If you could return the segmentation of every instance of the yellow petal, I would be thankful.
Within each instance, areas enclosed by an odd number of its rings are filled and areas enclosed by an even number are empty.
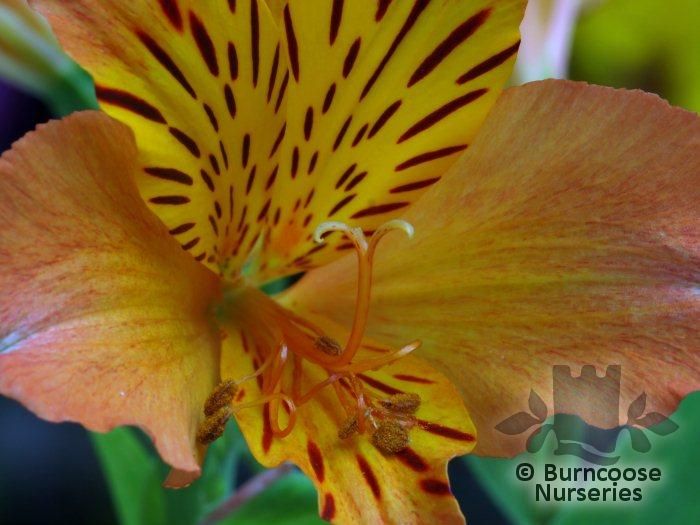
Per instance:
[[[645,390],[650,409],[670,413],[682,396],[699,387],[700,357],[699,244],[698,231],[700,121],[696,115],[671,107],[656,96],[562,81],[546,81],[508,90],[499,101],[470,150],[452,171],[404,217],[416,227],[413,241],[389,238],[377,253],[369,334],[381,341],[423,339],[423,347],[416,352],[457,383],[479,431],[478,452],[492,454],[521,450],[523,440],[495,432],[494,425],[525,408],[532,388],[552,407],[552,364],[571,365],[576,376],[583,364],[594,364],[601,375],[609,364],[622,364],[622,414],[631,401]],[[313,271],[292,290],[286,302],[290,308],[323,312],[341,323],[353,317],[355,262],[350,256],[326,268]],[[586,395],[571,407],[583,416],[590,411]],[[591,415],[589,422],[607,427],[600,413]]]
[[[203,1],[167,0],[134,2],[34,0],[51,21],[64,47],[95,76],[98,96],[105,110],[135,129],[143,171],[138,180],[143,195],[188,251],[212,268],[236,275],[249,253],[259,246],[265,249],[249,269],[260,279],[298,271],[343,254],[337,244],[319,250],[310,239],[314,227],[324,220],[354,218],[368,231],[407,206],[440,177],[473,137],[509,75],[519,39],[518,29],[524,7],[522,0],[380,2],[240,1]],[[235,56],[236,74],[229,71]]]
[[[369,2],[335,0],[322,2],[291,1],[281,10],[277,7],[289,53],[292,75],[287,103],[286,133],[280,160],[280,173],[273,193],[271,209],[281,209],[278,227],[272,231],[262,259],[264,275],[296,272],[336,258],[348,246],[336,241],[320,247],[314,244],[310,234],[319,223],[327,220],[352,221],[369,231],[402,211],[434,183],[468,146],[510,74],[519,41],[518,26],[522,18],[525,1],[474,0]]]
[[[118,425],[135,425],[149,433],[165,462],[193,476],[199,472],[194,439],[203,404],[218,379],[219,335],[207,318],[209,303],[217,298],[218,281],[214,275],[185,254],[156,217],[144,205],[134,183],[136,147],[129,129],[99,112],[84,112],[44,126],[24,138],[0,158],[0,365],[0,393],[17,399],[42,418],[52,421],[76,421],[95,431],[106,431]]]
[[[270,210],[267,183],[276,165],[275,143],[284,122],[286,55],[281,46],[279,32],[265,3],[258,0],[236,2],[164,0],[155,1],[87,0],[34,0],[34,4],[47,16],[62,45],[95,79],[98,100],[106,112],[133,128],[139,149],[138,186],[144,198],[187,251],[214,270],[224,265],[236,273],[258,237]]]
[[[274,466],[286,460],[294,461],[314,482],[319,493],[319,511],[322,517],[337,523],[355,523],[359,520],[370,523],[464,523],[456,501],[451,494],[447,477],[447,462],[450,458],[470,452],[476,443],[474,427],[457,391],[445,377],[423,360],[409,356],[380,369],[358,375],[369,393],[381,398],[402,392],[419,394],[421,402],[415,416],[418,422],[409,432],[409,447],[394,455],[385,455],[375,448],[367,434],[357,435],[341,440],[337,433],[348,417],[333,388],[329,385],[307,403],[298,407],[296,424],[288,437],[274,437],[269,420],[271,404],[241,410],[237,415],[238,422],[254,455],[265,466]],[[270,351],[265,342],[252,335],[275,322],[263,316],[264,307],[252,311],[242,302],[235,308],[242,316],[230,318],[224,326],[227,334],[223,344],[221,369],[223,378],[236,378],[251,373],[261,365]],[[326,379],[327,375],[320,367],[303,362],[302,393],[307,393],[313,385]],[[235,403],[251,402],[261,397],[261,383],[252,380],[239,385]],[[307,320],[322,328],[325,333],[341,341],[347,337],[347,330],[319,316],[308,316]],[[358,360],[376,358],[379,350],[367,340]],[[280,427],[287,424],[287,414],[279,409]]]

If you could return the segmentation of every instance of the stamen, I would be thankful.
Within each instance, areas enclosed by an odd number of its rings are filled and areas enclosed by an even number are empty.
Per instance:
[[[372,444],[384,454],[395,454],[400,452],[408,446],[409,442],[408,432],[402,425],[395,421],[391,420],[387,420],[380,423],[378,427],[372,436]]]
[[[421,401],[420,396],[414,393],[401,393],[392,395],[379,401],[382,406],[388,410],[404,414],[414,414],[420,406]]]
[[[218,439],[224,432],[225,427],[232,414],[232,410],[229,406],[225,406],[207,418],[200,424],[196,437],[197,442],[203,445],[207,445],[212,443]]]
[[[391,231],[398,230],[403,230],[409,239],[413,238],[415,231],[413,226],[405,220],[395,219],[385,223],[376,229],[369,242],[367,251],[367,255],[370,260],[371,261],[379,241],[385,235]]]
[[[369,370],[374,370],[382,367],[407,355],[420,347],[421,343],[420,341],[415,341],[397,351],[390,353],[378,358],[361,362],[353,363],[346,366],[328,366],[328,369],[340,373],[356,373]]]
[[[339,439],[344,440],[359,432],[358,421],[357,416],[351,416],[343,422],[338,431],[338,435]]]
[[[314,347],[328,355],[335,356],[339,356],[342,352],[342,348],[340,344],[335,340],[325,335],[323,335],[315,339],[314,343]]]
[[[230,405],[238,390],[237,382],[229,379],[221,382],[210,395],[206,401],[204,407],[204,413],[207,417],[211,416],[226,406]]]

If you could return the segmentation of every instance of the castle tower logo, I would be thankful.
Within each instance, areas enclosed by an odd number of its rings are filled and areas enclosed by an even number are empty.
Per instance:
[[[557,444],[554,455],[573,455],[594,464],[605,466],[615,464],[620,458],[615,452],[619,436],[625,431],[629,434],[633,449],[638,452],[648,452],[652,445],[644,432],[649,431],[666,436],[679,428],[672,420],[657,412],[646,412],[646,394],[642,393],[627,407],[627,421],[619,421],[621,372],[621,365],[609,365],[600,377],[593,365],[583,365],[579,375],[574,375],[569,365],[554,365],[552,371],[553,385],[552,392],[554,411],[553,416],[548,422],[548,410],[546,404],[535,391],[531,390],[528,402],[529,411],[521,411],[500,422],[495,428],[505,435],[517,435],[534,428],[527,440],[527,450],[533,453],[539,451],[550,432],[555,433]],[[589,421],[595,421],[601,427],[589,425]]]

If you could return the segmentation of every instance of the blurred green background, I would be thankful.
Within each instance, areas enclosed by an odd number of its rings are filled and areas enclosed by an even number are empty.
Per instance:
[[[15,403],[0,398],[0,525],[49,524],[191,525],[199,522],[238,486],[261,470],[248,452],[234,424],[223,439],[216,443],[207,459],[204,477],[189,489],[168,492],[159,486],[167,471],[144,438],[130,429],[120,429],[105,436],[90,436],[76,425],[49,425],[38,420]],[[682,525],[700,523],[700,451],[697,446],[700,433],[700,393],[688,397],[672,417],[680,429],[667,437],[650,434],[653,450],[643,455],[631,449],[626,433],[622,433],[617,447],[624,464],[662,465],[665,482],[647,489],[643,502],[616,506],[534,505],[531,485],[515,482],[514,467],[525,460],[539,466],[546,461],[562,461],[552,455],[555,444],[550,438],[538,454],[524,454],[510,461],[471,457],[453,461],[450,467],[453,489],[471,524],[571,525],[576,524],[649,524]],[[593,83],[651,91],[684,108],[700,112],[700,0],[596,0],[585,2],[574,27],[568,77]],[[0,59],[0,149],[4,149],[39,121],[94,105],[89,78],[69,62],[59,56],[25,25],[3,16],[0,9],[0,52],[26,35],[25,52],[32,56],[33,71],[25,70]],[[318,522],[315,492],[310,482],[298,472],[284,477],[221,523],[230,524],[308,524]]]

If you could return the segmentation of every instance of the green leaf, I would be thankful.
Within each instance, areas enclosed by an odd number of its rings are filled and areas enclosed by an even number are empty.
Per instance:
[[[119,521],[122,525],[167,525],[164,496],[159,484],[162,482],[162,469],[157,460],[138,439],[134,431],[129,428],[118,428],[107,434],[92,434],[92,440],[101,463],[108,482]]]
[[[230,422],[222,438],[216,441],[208,450],[202,477],[185,489],[174,490],[162,488],[162,483],[168,472],[168,468],[159,458],[145,438],[129,428],[119,428],[107,434],[91,434],[108,483],[117,514],[121,525],[192,525],[197,523],[234,490],[237,466],[241,457],[247,450],[242,437],[234,422]]]
[[[300,472],[293,472],[277,481],[261,494],[247,502],[239,509],[220,523],[220,525],[304,525],[327,524],[318,517],[317,494],[310,480]]]

